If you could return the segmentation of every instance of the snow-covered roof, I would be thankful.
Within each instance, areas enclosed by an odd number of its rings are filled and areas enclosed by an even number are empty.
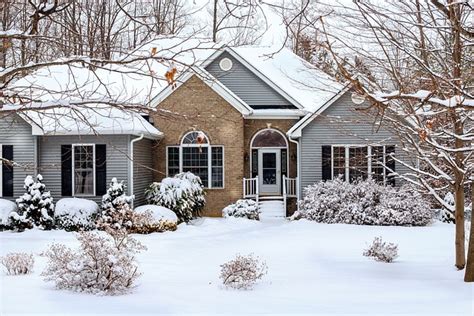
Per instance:
[[[342,84],[332,79],[331,77],[302,59],[287,48],[275,47],[243,47],[227,48],[232,55],[251,68],[253,71],[285,97],[291,101],[299,108],[312,112],[316,111],[321,107],[343,88]]]
[[[114,107],[106,106],[84,106],[75,108],[63,107],[22,111],[20,115],[23,119],[33,126],[32,131],[33,135],[135,135],[139,136],[143,134],[145,138],[154,139],[161,138],[163,134],[139,114],[134,112],[122,110]]]

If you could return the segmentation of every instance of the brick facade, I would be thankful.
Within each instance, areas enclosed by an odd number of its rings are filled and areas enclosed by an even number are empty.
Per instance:
[[[158,105],[160,109],[170,111],[170,114],[155,114],[153,118],[156,126],[164,133],[164,137],[154,149],[154,165],[155,171],[154,180],[159,181],[166,176],[166,146],[179,145],[183,135],[192,130],[199,130],[204,132],[209,138],[211,145],[224,145],[224,189],[207,189],[205,216],[221,216],[221,210],[226,206],[242,197],[242,178],[250,176],[250,142],[253,136],[260,130],[269,127],[277,129],[285,134],[296,121],[292,120],[244,120],[242,114],[197,77],[193,76]],[[296,177],[296,144],[289,142],[289,177]]]
[[[242,197],[242,183],[244,163],[244,143],[242,135],[244,134],[244,121],[242,115],[232,106],[197,77],[193,76],[168,97],[160,103],[159,108],[173,112],[171,116],[156,114],[154,118],[154,124],[164,133],[164,137],[156,147],[154,151],[154,168],[159,171],[155,173],[155,181],[159,181],[166,176],[166,146],[179,145],[183,135],[192,130],[202,130],[209,138],[211,145],[224,145],[224,189],[207,189],[205,216],[221,216],[221,210],[226,206]]]

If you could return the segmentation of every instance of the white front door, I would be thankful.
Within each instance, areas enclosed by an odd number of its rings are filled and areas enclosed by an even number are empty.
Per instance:
[[[259,181],[259,193],[265,195],[280,195],[281,181],[281,174],[280,149],[259,149],[259,159],[258,157],[259,167],[258,173]]]

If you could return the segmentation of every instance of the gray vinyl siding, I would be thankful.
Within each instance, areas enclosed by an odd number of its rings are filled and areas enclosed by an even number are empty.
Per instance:
[[[151,169],[150,169],[153,165],[152,161],[153,157],[152,153],[153,141],[146,139],[142,140],[134,143],[133,155],[134,165],[133,183],[135,199],[134,206],[139,206],[145,204],[145,191],[148,187],[153,181],[153,173]]]
[[[127,135],[103,135],[101,136],[47,136],[39,138],[39,149],[40,154],[39,167],[39,171],[43,176],[47,189],[51,191],[53,198],[57,201],[62,198],[61,191],[61,145],[80,144],[106,144],[106,163],[107,183],[109,183],[114,176],[120,181],[124,181],[127,186],[127,194],[131,194],[128,187],[129,179],[129,143],[130,137]],[[102,196],[79,196],[82,198],[93,200],[100,204]]]
[[[0,117],[0,144],[5,145],[13,145],[13,160],[19,165],[14,167],[13,176],[14,189],[13,191],[14,197],[4,197],[5,199],[14,200],[24,193],[24,180],[27,175],[35,175],[35,136],[32,136],[32,127],[22,119],[16,115],[8,115],[10,116]]]
[[[224,52],[209,65],[205,69],[210,73],[229,89],[254,109],[271,108],[295,108],[292,104],[241,63],[234,58],[229,53]],[[233,66],[231,70],[227,71],[220,70],[219,62],[224,58],[228,58],[232,60]]]
[[[357,106],[351,101],[350,92],[346,92],[343,96],[305,127],[302,132],[301,143],[301,166],[300,185],[302,189],[322,179],[322,145],[396,145],[395,155],[401,159],[408,162],[407,156],[401,150],[398,138],[393,134],[382,128],[378,129],[374,126],[375,118],[354,109]],[[408,171],[403,165],[396,163],[394,171],[402,173]],[[369,105],[365,103],[357,107],[364,108]],[[396,179],[398,185],[400,179]]]

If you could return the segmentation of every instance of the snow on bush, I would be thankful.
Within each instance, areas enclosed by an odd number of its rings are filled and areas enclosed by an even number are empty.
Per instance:
[[[146,197],[147,203],[165,207],[173,211],[177,215],[180,222],[188,222],[199,215],[200,210],[205,206],[205,194],[202,183],[199,177],[189,172],[181,173],[172,178],[165,178],[159,183],[152,183],[146,192]]]
[[[125,203],[130,205],[135,197],[133,196],[127,196],[125,193],[125,186],[122,181],[118,182],[117,178],[112,178],[107,191],[105,195],[103,195],[101,208],[104,210],[117,207],[117,206]]]
[[[391,243],[387,243],[383,241],[381,237],[376,237],[373,241],[371,245],[363,253],[364,256],[373,258],[378,261],[389,263],[393,262],[398,256],[398,245]]]
[[[0,230],[9,229],[11,224],[10,221],[9,215],[13,212],[17,212],[17,205],[13,202],[4,199],[0,199]]]
[[[254,257],[253,254],[245,256],[238,254],[234,259],[221,265],[220,279],[222,280],[224,286],[236,289],[251,289],[257,281],[261,280],[263,276],[267,274],[268,269],[266,263],[261,261],[258,257]]]
[[[177,221],[165,221],[157,214],[155,215],[152,210],[144,210],[134,211],[129,204],[125,203],[116,206],[115,208],[111,207],[109,209],[102,211],[102,216],[98,217],[96,223],[96,227],[102,230],[119,230],[123,229],[130,233],[148,234],[155,232],[162,232],[171,230],[174,231],[177,227]],[[173,213],[174,217],[167,214],[167,217],[176,219],[176,215]],[[172,212],[169,209],[168,212]]]
[[[125,230],[110,231],[110,234],[97,232],[80,232],[77,238],[80,243],[80,249],[72,249],[62,244],[53,244],[42,254],[48,258],[47,268],[41,274],[45,281],[53,281],[57,288],[89,293],[113,295],[126,293],[134,284],[140,273],[135,258],[135,254],[147,249],[141,243],[128,235]]]
[[[6,270],[8,275],[14,275],[27,274],[32,272],[34,264],[34,259],[32,254],[22,253],[10,253],[2,257],[0,261]]]
[[[260,212],[258,205],[258,203],[253,200],[247,199],[238,199],[237,202],[226,207],[222,211],[223,217],[234,217],[247,218],[253,220],[259,220],[259,216]]]
[[[55,219],[57,227],[68,231],[91,230],[95,228],[95,219],[99,211],[98,205],[93,201],[85,199],[75,198],[63,198],[56,203],[55,212]]]
[[[49,230],[53,228],[54,224],[54,208],[53,199],[49,191],[46,191],[46,186],[42,183],[43,177],[39,174],[38,174],[35,182],[31,176],[27,176],[24,181],[24,189],[27,191],[23,195],[16,200],[19,209],[15,212],[10,213],[11,226],[18,231],[23,231],[28,228],[35,226],[45,230]]]
[[[155,205],[144,205],[137,208],[133,211],[137,214],[137,217],[143,220],[133,224],[135,232],[141,231],[154,232],[173,231],[177,229],[178,218],[174,212],[164,207]]]
[[[425,226],[432,221],[433,213],[427,200],[420,194],[408,186],[404,186],[399,188],[380,185],[372,180],[357,181],[353,183],[349,183],[339,178],[331,181],[319,182],[306,188],[304,198],[300,203],[300,213],[294,216],[294,218],[300,217],[324,223],[340,223],[366,225]]]

